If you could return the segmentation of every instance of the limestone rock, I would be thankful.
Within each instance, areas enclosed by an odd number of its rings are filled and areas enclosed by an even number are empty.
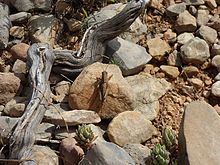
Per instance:
[[[136,104],[135,111],[138,111],[145,115],[146,119],[151,120],[155,119],[159,111],[159,104],[158,99],[163,96],[166,92],[168,90],[171,88],[171,84],[164,79],[157,79],[153,77],[149,77],[142,75],[133,75],[135,76],[130,76],[126,78],[126,79],[131,86],[133,90],[136,95]]]
[[[178,19],[177,18],[175,27],[177,32],[179,33],[186,32],[193,32],[195,31],[197,27],[196,18],[190,14],[186,9],[183,13],[179,14]]]
[[[194,38],[194,35],[192,33],[188,33],[187,32],[183,33],[179,35],[178,35],[177,39],[177,43],[181,45],[183,45],[189,41],[190,39]]]
[[[126,144],[123,148],[133,159],[134,160],[136,165],[146,165],[146,162],[149,162],[151,158],[151,151],[148,147],[141,144]]]
[[[51,9],[52,1],[53,0],[9,0],[12,5],[19,11],[23,11],[38,10],[49,11]]]
[[[28,48],[31,47],[27,44],[23,43],[19,43],[11,47],[10,52],[12,55],[14,59],[19,59],[23,61],[26,61]]]
[[[21,86],[21,81],[15,74],[11,73],[0,73],[0,89],[1,93],[0,98],[0,104],[3,104],[4,105],[13,98],[17,93],[17,96],[20,92]]]
[[[79,162],[82,158],[84,154],[84,153],[83,149],[76,145],[77,143],[77,141],[73,138],[70,137],[66,138],[62,140],[59,148],[60,154],[63,160],[64,164],[65,165],[78,165]]]
[[[143,68],[144,65],[150,61],[152,57],[147,53],[145,48],[133,43],[122,39],[118,37],[118,38],[115,39],[109,42],[107,47],[106,54],[110,55],[112,58],[112,63],[117,64],[120,68],[122,70],[122,74],[125,75],[129,75],[134,74],[140,72]]]
[[[40,42],[47,43],[52,47],[53,47],[55,42],[56,34],[58,30],[58,20],[52,15],[46,15],[38,16],[36,15],[31,17],[28,24],[28,28],[31,41],[35,43],[36,42]]]
[[[184,3],[180,3],[178,4],[174,4],[169,6],[166,10],[166,14],[171,17],[178,16],[179,14],[184,12],[186,8],[186,4]]]
[[[159,59],[157,60],[161,60],[165,54],[167,52],[171,51],[171,48],[167,42],[157,37],[158,38],[152,38],[154,39],[147,40],[147,44],[149,51],[150,55],[154,58]]]
[[[14,73],[21,73],[26,74],[27,72],[26,67],[26,63],[18,59],[17,59],[14,64],[12,70]]]
[[[215,42],[217,38],[217,31],[214,29],[207,26],[202,26],[198,29],[197,33],[199,36],[210,44],[216,43]]]
[[[123,146],[128,143],[142,143],[149,139],[150,138],[156,133],[156,129],[149,120],[146,119],[144,115],[139,112],[135,111],[126,111],[128,112],[123,112],[117,115],[110,123],[107,130],[109,139],[113,142],[121,146]]]
[[[60,112],[56,111],[47,110],[44,116],[44,121],[46,121],[53,124],[63,126],[65,126],[65,123],[66,122],[66,123],[68,126],[72,126],[85,123],[99,123],[101,120],[97,113],[93,111],[81,110],[64,111],[59,113]]]
[[[4,113],[12,117],[20,117],[23,113],[25,109],[26,104],[25,106],[25,104],[28,102],[26,102],[26,98],[24,97],[15,97],[6,104],[4,109]]]
[[[197,64],[201,64],[203,63],[210,57],[209,48],[208,44],[203,40],[197,37],[194,38],[190,40],[185,44],[181,47],[181,56],[184,62],[188,63]]]
[[[220,152],[219,154],[220,146],[220,129],[219,131],[220,123],[220,118],[219,116],[213,107],[205,102],[201,101],[194,101],[187,106],[184,113],[184,117],[182,119],[181,127],[179,135],[179,146],[180,151],[179,154],[180,158],[178,164],[184,165],[182,164],[199,165],[197,164],[204,165],[214,165],[219,164],[220,158]]]
[[[101,118],[112,118],[119,113],[125,111],[130,111],[134,110],[134,104],[135,96],[128,82],[124,79],[118,66],[111,64],[105,65],[107,64],[102,64],[97,62],[85,68],[81,73],[75,80],[70,89],[69,104],[72,109],[86,109],[93,110],[97,112]],[[105,71],[108,73],[107,77],[108,81],[107,92],[103,101],[101,96],[99,87],[98,89],[99,80],[103,71]]]
[[[196,17],[198,26],[206,25],[208,23],[209,19],[209,12],[210,11],[201,9],[197,11]]]
[[[53,150],[46,146],[41,146],[35,145],[32,150],[32,155],[30,159],[33,159],[36,163],[38,165],[58,165],[59,163],[58,155],[56,155],[56,154]]]
[[[217,96],[215,97],[220,97],[220,81],[217,81],[212,85],[211,90],[212,95]]]
[[[134,160],[130,157],[128,153],[126,153],[124,149],[120,147],[113,143],[107,142],[102,140],[98,140],[93,144],[92,148],[88,151],[83,159],[79,164],[80,165],[90,165],[88,164],[97,165],[135,165],[135,164]]]
[[[180,73],[177,67],[165,65],[161,65],[160,68],[165,74],[171,78],[175,79],[176,78],[178,77]]]
[[[14,14],[11,14],[9,17],[12,23],[22,23],[27,21],[27,20],[31,15],[31,13],[25,12],[18,12]]]

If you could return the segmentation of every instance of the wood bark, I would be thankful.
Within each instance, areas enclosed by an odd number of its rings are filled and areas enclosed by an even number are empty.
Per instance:
[[[145,1],[139,0],[133,0],[127,4],[125,8],[118,14],[112,18],[99,25],[95,26],[91,30],[87,37],[86,41],[82,43],[82,48],[79,57],[76,56],[76,52],[69,50],[53,50],[49,48],[48,44],[41,43],[37,44],[34,44],[29,48],[28,53],[27,65],[29,66],[29,81],[31,88],[32,95],[24,113],[15,126],[12,131],[9,138],[10,147],[9,148],[10,152],[9,159],[27,160],[31,158],[32,152],[32,148],[34,144],[35,140],[35,132],[36,128],[42,120],[45,112],[48,106],[48,101],[50,97],[50,88],[48,79],[53,65],[54,65],[54,71],[68,76],[75,75],[81,72],[84,67],[93,63],[97,61],[102,61],[104,52],[105,52],[105,47],[108,41],[110,41],[129,28],[129,27],[141,13],[145,6]],[[33,159],[33,161],[24,161],[19,164],[32,165],[36,165],[36,163]]]

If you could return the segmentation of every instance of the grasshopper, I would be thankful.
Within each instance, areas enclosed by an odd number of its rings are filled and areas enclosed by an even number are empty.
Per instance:
[[[109,78],[108,76],[108,72],[107,71],[103,71],[101,75],[101,78],[97,78],[97,87],[99,91],[99,97],[100,101],[104,102],[106,98],[106,97],[108,94],[109,89],[108,86],[108,81],[111,79],[113,75],[112,74]]]

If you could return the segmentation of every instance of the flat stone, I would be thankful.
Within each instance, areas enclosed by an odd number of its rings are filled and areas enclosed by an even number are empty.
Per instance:
[[[212,60],[212,65],[218,69],[219,72],[220,70],[220,55],[217,55],[213,57]]]
[[[14,64],[12,70],[14,73],[22,73],[26,74],[27,73],[26,66],[26,62],[20,61],[22,60],[17,59]]]
[[[17,12],[17,13],[9,15],[9,17],[12,23],[22,23],[28,20],[29,17],[30,19],[31,13],[25,12]]]
[[[176,78],[178,77],[180,73],[177,67],[166,65],[161,65],[160,68],[165,74],[171,78],[175,79]]]
[[[44,140],[44,139],[48,140],[52,139],[55,131],[55,125],[48,123],[40,123],[37,128],[36,133],[36,140],[39,141]]]
[[[217,96],[215,97],[220,97],[220,81],[217,81],[212,85],[211,90],[212,95]]]
[[[4,113],[12,117],[18,117],[22,116],[23,113],[25,109],[27,101],[26,103],[26,97],[14,97],[13,99],[8,102],[5,106],[4,111]]]
[[[157,59],[158,60],[162,60],[162,59],[167,52],[171,51],[171,48],[167,42],[157,37],[158,38],[152,38],[154,39],[147,40],[147,44],[149,51],[149,52],[152,57]]]
[[[86,109],[93,110],[97,112],[101,118],[112,118],[118,114],[124,111],[130,111],[134,110],[135,95],[132,90],[132,89],[128,83],[123,77],[121,71],[117,65],[109,64],[102,64],[97,62],[85,68],[81,73],[75,80],[70,89],[69,104],[72,109]],[[107,71],[108,83],[107,89],[108,91],[103,101],[101,96],[100,91],[97,85],[98,85],[103,71]]]
[[[88,164],[97,165],[135,165],[135,163],[134,161],[124,149],[120,147],[113,143],[108,142],[101,140],[97,140],[86,154],[82,161],[78,164],[81,165],[90,165]]]
[[[115,39],[109,42],[107,47],[106,54],[111,57],[112,57],[112,63],[113,63],[119,66],[122,71],[122,74],[127,76],[128,75],[134,74],[140,72],[143,68],[145,64],[149,62],[152,58],[148,53],[147,53],[145,48],[133,43],[122,39],[118,37],[118,38]]]
[[[141,144],[125,144],[127,145],[123,146],[123,150],[124,148],[125,150],[132,158],[135,162],[136,165],[146,165],[146,162],[149,162],[151,158],[151,151],[148,147]]]
[[[183,0],[183,2],[184,2],[188,5],[200,5],[205,4],[204,0]]]
[[[175,28],[178,33],[187,32],[194,32],[196,30],[197,26],[196,18],[190,14],[186,9],[183,13],[179,14],[178,19],[177,17]]]
[[[186,9],[186,4],[184,3],[180,3],[178,4],[174,4],[169,6],[166,10],[166,14],[171,17],[173,17],[177,16],[181,13],[183,13]]]
[[[135,111],[138,111],[145,115],[146,119],[151,120],[155,119],[159,111],[159,104],[158,99],[163,96],[166,92],[167,91],[171,88],[171,84],[164,79],[157,79],[153,77],[149,77],[142,75],[133,75],[135,76],[130,76],[126,78],[126,79],[131,86],[133,90],[136,95],[136,104]]]
[[[183,45],[189,41],[190,39],[194,38],[194,35],[192,33],[188,33],[187,32],[183,33],[179,35],[178,35],[177,39],[177,43],[181,45]]]
[[[203,40],[197,37],[194,38],[190,40],[185,44],[181,47],[181,56],[184,62],[189,63],[196,64],[196,65],[204,63],[210,56],[209,49],[209,47],[207,43]]]
[[[210,27],[206,26],[203,26],[203,25],[198,29],[197,33],[199,36],[210,44],[216,43],[215,42],[217,38],[217,31],[214,29]]]
[[[146,119],[145,115],[141,114],[140,112],[134,111],[126,111],[128,112],[123,112],[117,115],[110,123],[107,130],[108,136],[111,142],[113,142],[119,145],[120,146],[124,146],[125,144],[132,143],[142,143],[149,139],[150,138],[156,133],[156,129],[149,120]]]
[[[66,122],[66,123],[68,126],[72,126],[81,124],[86,123],[86,124],[91,123],[99,123],[101,120],[97,113],[93,111],[83,110],[79,110],[65,111],[58,113],[60,112],[52,110],[47,110],[45,113],[44,117],[44,121],[46,121],[53,124],[63,126],[65,126],[65,123]]]
[[[40,42],[47,43],[52,47],[54,46],[56,36],[58,29],[59,24],[57,19],[52,15],[44,15],[40,16],[36,15],[31,17],[28,23],[28,27],[30,38],[32,42],[36,43]]]
[[[210,11],[201,9],[197,11],[196,17],[198,26],[206,25],[208,23],[209,19],[209,12]]]
[[[101,12],[95,12],[92,16],[88,18],[88,26],[90,26],[95,23],[100,22],[102,22],[106,20],[111,18],[120,12],[125,6],[126,5],[121,3],[117,3],[115,4],[111,4],[107,6],[102,8],[100,11]],[[144,25],[140,19],[141,18],[137,18],[132,24],[127,31],[120,35],[120,37],[126,40],[131,41],[135,43],[138,42],[141,38],[145,38],[144,37],[142,34],[147,32],[147,27],[145,23]]]
[[[194,101],[187,106],[184,113],[184,117],[182,118],[182,122],[180,131],[179,136],[179,154],[180,158],[178,164],[203,165],[214,165],[219,164],[220,160],[220,129],[219,131],[220,124],[220,117],[212,106],[203,101]]]
[[[32,150],[32,154],[30,158],[31,160],[33,159],[36,163],[38,165],[58,165],[59,163],[59,159],[57,154],[56,156],[56,154],[53,150],[46,146],[42,146],[34,145]]]
[[[63,139],[60,144],[59,151],[64,163],[64,165],[78,165],[79,162],[82,158],[84,154],[84,153],[83,149],[78,146],[77,147],[77,142],[74,138],[70,137]]]
[[[47,11],[51,10],[52,2],[52,0],[33,0],[35,1],[31,0],[9,0],[10,2],[13,6],[14,7],[19,11],[23,11],[26,12],[24,11],[36,10],[40,10]]]
[[[20,78],[19,78],[13,73],[0,73],[0,94],[1,92],[0,99],[0,104],[4,105],[14,97],[14,96],[19,94],[21,90],[21,82]]]
[[[15,59],[19,59],[23,61],[26,61],[27,56],[27,52],[30,46],[27,44],[23,43],[19,43],[15,45],[10,48],[10,53],[11,53],[13,58]]]

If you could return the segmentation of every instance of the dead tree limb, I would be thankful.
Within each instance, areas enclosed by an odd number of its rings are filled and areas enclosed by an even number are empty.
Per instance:
[[[77,53],[70,50],[58,50],[60,51],[49,49],[48,44],[34,44],[29,48],[28,53],[27,65],[29,66],[29,80],[32,91],[32,95],[23,115],[19,120],[12,132],[9,138],[10,146],[9,148],[10,152],[9,159],[30,160],[32,153],[32,148],[34,144],[35,140],[35,131],[37,126],[39,125],[43,118],[45,111],[47,108],[50,95],[50,88],[48,80],[51,70],[51,69],[54,64],[54,70],[60,73],[67,75],[73,75],[77,74],[82,71],[84,67],[97,61],[101,61],[104,53],[107,42],[113,39],[126,30],[135,20],[140,14],[144,8],[146,2],[142,0],[131,0],[121,12],[112,18],[94,28],[90,28],[91,32],[87,33],[87,38],[82,44],[82,49],[80,50],[79,57],[75,54]],[[19,164],[32,165],[36,165],[36,163],[33,159],[33,161],[25,161]]]

